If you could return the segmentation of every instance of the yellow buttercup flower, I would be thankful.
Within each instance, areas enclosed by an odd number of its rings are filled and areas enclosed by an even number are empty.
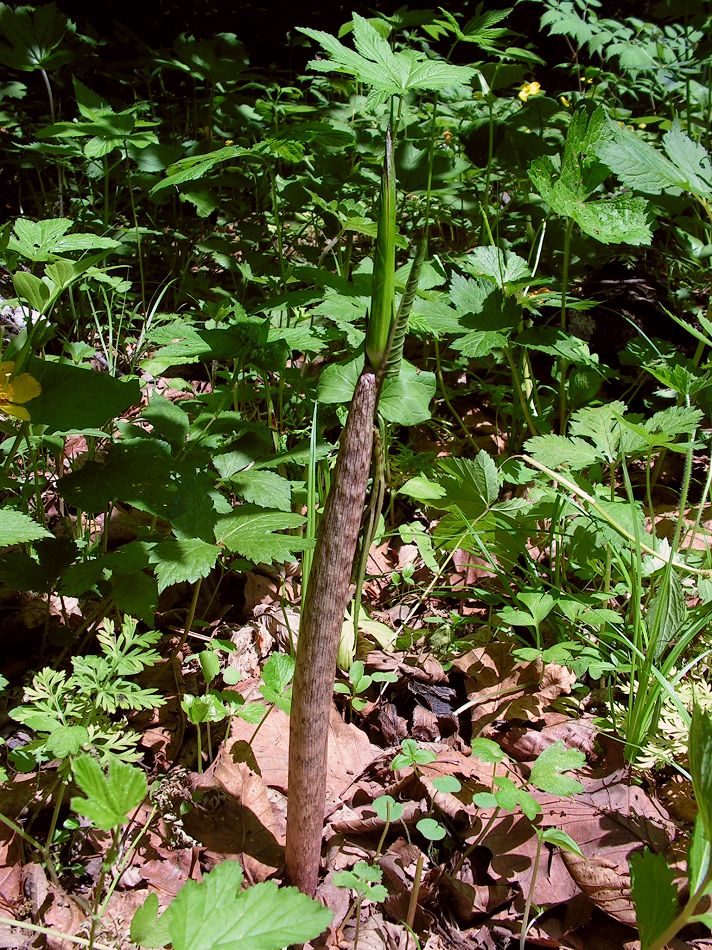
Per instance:
[[[525,83],[521,86],[518,97],[521,101],[526,102],[531,97],[538,95],[542,93],[542,89],[539,82],[533,81],[535,82]]]
[[[0,363],[0,412],[13,416],[23,421],[29,421],[31,417],[29,412],[22,404],[27,402],[41,394],[41,386],[37,380],[26,372],[15,377],[15,365],[13,361]]]

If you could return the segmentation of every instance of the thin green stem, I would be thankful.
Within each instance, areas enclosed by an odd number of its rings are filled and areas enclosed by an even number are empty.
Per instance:
[[[532,873],[524,909],[520,935],[519,950],[525,950],[526,944],[526,940],[529,927],[529,921],[537,877],[540,863],[543,840],[543,834],[537,829],[535,829],[537,833],[537,843],[536,850],[533,862]]]

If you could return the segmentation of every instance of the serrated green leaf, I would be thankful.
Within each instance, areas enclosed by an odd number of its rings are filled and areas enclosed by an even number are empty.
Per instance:
[[[371,97],[371,101],[382,101],[387,96],[402,95],[409,90],[428,90],[435,91],[451,86],[469,83],[475,72],[473,68],[451,65],[441,60],[428,60],[423,54],[410,50],[394,52],[368,20],[354,13],[353,18],[355,44],[358,52],[352,51],[333,36],[323,31],[299,27],[299,31],[319,43],[330,56],[329,60],[314,60],[309,63],[309,68],[323,72],[342,72],[352,76],[368,86],[378,95]]]
[[[663,137],[663,145],[669,158],[684,178],[686,190],[699,197],[712,198],[712,166],[709,155],[701,143],[694,141],[682,130],[679,119],[675,119],[672,126]]]
[[[525,444],[525,449],[533,458],[551,468],[566,468],[576,471],[585,469],[601,460],[601,454],[594,446],[580,438],[570,438],[553,434],[531,437]]]
[[[585,756],[579,749],[567,748],[562,740],[557,740],[540,754],[532,765],[529,779],[532,785],[543,791],[562,796],[572,795],[583,791],[583,787],[579,781],[562,773],[582,767],[586,760]]]
[[[419,370],[407,361],[403,359],[399,376],[384,381],[378,407],[380,413],[387,421],[404,426],[411,426],[428,420],[431,416],[429,407],[436,390],[436,379],[434,373]]]
[[[228,550],[256,563],[281,563],[290,559],[294,552],[304,550],[309,546],[309,542],[305,539],[276,532],[297,528],[304,524],[306,519],[302,516],[291,512],[256,510],[247,506],[237,509],[231,514],[219,519],[215,528],[216,541]]]
[[[24,513],[12,508],[5,507],[0,509],[0,547],[5,547],[51,537],[51,532],[35,522],[32,518]]]
[[[476,277],[487,277],[496,283],[498,287],[503,288],[508,284],[527,279],[531,273],[527,262],[514,252],[507,252],[496,246],[479,246],[469,253],[462,262],[463,268]]]
[[[230,482],[236,494],[247,502],[260,507],[275,509],[285,512],[291,511],[292,503],[292,487],[290,481],[274,472],[254,468],[237,473],[230,478]]]
[[[641,950],[648,950],[674,920],[678,913],[678,903],[677,892],[674,885],[674,873],[664,854],[654,854],[647,847],[643,851],[631,854],[629,860],[631,876],[631,893],[635,905],[637,922],[641,943]]]
[[[147,783],[145,775],[142,770],[115,758],[110,759],[108,774],[104,774],[98,762],[89,755],[82,755],[73,762],[74,777],[87,798],[72,797],[70,806],[78,813],[86,817],[100,830],[110,830],[120,827],[126,823],[130,812],[138,806],[147,794]]]
[[[261,883],[243,892],[239,891],[243,876],[240,865],[233,861],[226,861],[207,874],[200,884],[190,880],[183,886],[163,916],[174,950],[278,950],[291,944],[302,943],[319,935],[331,921],[332,913],[318,902],[292,888],[279,888],[272,882]]]
[[[154,565],[160,593],[169,587],[184,582],[193,583],[202,578],[207,577],[216,564],[220,551],[219,547],[197,538],[180,539],[172,538],[161,542],[152,549],[149,556],[150,563]]]
[[[471,740],[471,745],[472,755],[484,762],[490,764],[496,764],[504,761],[507,757],[498,744],[492,740],[481,737]]]

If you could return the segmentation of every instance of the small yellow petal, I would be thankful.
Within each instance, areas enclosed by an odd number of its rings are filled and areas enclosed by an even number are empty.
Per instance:
[[[30,421],[30,413],[23,407],[10,404],[0,404],[0,411],[7,415],[13,416],[23,421]]]
[[[42,388],[38,381],[28,373],[24,373],[11,380],[12,396],[13,403],[24,403],[40,395]]]

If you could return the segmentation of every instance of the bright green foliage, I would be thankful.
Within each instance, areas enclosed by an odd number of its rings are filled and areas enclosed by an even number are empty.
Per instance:
[[[572,795],[583,791],[583,787],[579,781],[562,773],[582,767],[585,763],[585,755],[579,750],[566,747],[562,741],[558,740],[541,752],[532,766],[529,778],[530,783],[542,791],[562,796]]]
[[[413,50],[404,50],[395,54],[389,44],[369,22],[355,12],[353,18],[354,43],[356,51],[351,50],[330,34],[318,30],[299,28],[302,32],[320,44],[331,58],[327,60],[312,60],[309,64],[310,68],[322,72],[343,72],[371,88],[370,102],[383,102],[387,97],[404,95],[408,91],[435,91],[451,86],[469,83],[475,72],[471,68],[451,65],[441,61],[431,60]]]
[[[580,109],[573,115],[567,135],[564,154],[558,171],[550,157],[537,159],[530,165],[529,176],[538,192],[556,214],[574,220],[584,232],[604,244],[623,243],[634,245],[649,244],[652,236],[646,215],[646,205],[643,199],[624,196],[591,200],[590,196],[607,176],[609,170],[596,159],[610,139],[611,134],[603,109],[599,107],[589,118],[585,109]]]
[[[473,804],[483,809],[498,808],[508,812],[520,810],[531,822],[542,812],[539,804],[531,793],[515,784],[512,780],[505,776],[496,776],[493,781],[493,792],[487,792],[475,793],[472,798]]]
[[[129,815],[143,800],[147,793],[147,781],[144,773],[141,769],[114,758],[109,760],[108,769],[106,775],[98,762],[89,755],[81,755],[73,762],[73,773],[77,783],[84,794],[85,798],[73,797],[70,806],[79,814],[89,819],[95,827],[104,830],[111,830],[119,828],[127,823]]]
[[[262,683],[259,688],[263,697],[268,703],[272,703],[288,715],[291,705],[291,685],[294,674],[295,662],[293,657],[284,653],[274,652],[265,663],[262,670]]]
[[[364,709],[367,703],[365,699],[360,698],[360,694],[365,693],[374,682],[379,683],[393,682],[397,680],[396,674],[375,672],[371,674],[366,674],[363,661],[357,660],[350,664],[348,671],[348,683],[336,682],[334,692],[349,696],[352,708],[357,711]]]
[[[625,185],[643,193],[656,195],[664,192],[675,195],[687,192],[702,200],[712,199],[712,165],[709,154],[700,143],[692,140],[681,128],[678,120],[662,138],[665,155],[649,143],[639,134],[629,129],[611,125],[612,135],[609,140],[596,146],[598,155],[618,176]]]
[[[358,861],[351,871],[343,871],[335,873],[332,878],[334,885],[355,891],[360,900],[368,900],[376,903],[385,900],[388,895],[387,888],[381,884],[383,873],[382,869],[363,861]]]
[[[690,771],[701,820],[707,840],[712,842],[712,714],[708,711],[702,711],[697,703],[694,707],[690,729],[688,754],[689,758]]]
[[[403,805],[395,800],[391,795],[383,795],[373,800],[372,806],[379,818],[384,821],[393,822],[400,820],[404,811]]]
[[[217,543],[227,549],[257,563],[281,562],[290,559],[295,552],[304,550],[309,542],[298,537],[276,533],[285,529],[296,528],[305,523],[305,517],[289,512],[274,512],[258,510],[242,505],[231,514],[219,519],[216,525],[215,532]]]
[[[416,827],[419,833],[428,841],[435,842],[443,839],[447,834],[447,830],[434,819],[430,818],[423,818],[416,823]]]
[[[656,854],[646,848],[631,855],[629,860],[631,875],[631,888],[633,900],[635,905],[642,950],[648,950],[676,918],[678,910],[677,892],[674,883],[674,873],[664,854]]]
[[[157,544],[149,554],[149,560],[155,567],[159,593],[169,587],[184,582],[192,583],[207,576],[216,564],[220,550],[218,546],[204,541],[199,538],[180,539],[172,538]]]
[[[433,762],[437,757],[432,751],[419,747],[416,741],[411,739],[404,739],[401,744],[402,751],[395,756],[391,762],[390,768],[396,771],[408,767],[416,768],[420,765],[425,765]]]
[[[142,947],[156,948],[171,944],[174,950],[278,950],[291,944],[304,942],[318,936],[326,927],[331,919],[331,912],[318,902],[300,893],[294,888],[279,888],[272,882],[264,882],[241,892],[243,873],[238,861],[225,861],[207,874],[200,884],[190,880],[185,884],[163,914],[158,916],[158,899],[152,894],[134,916],[131,927],[131,939]]]
[[[162,636],[156,631],[138,633],[136,621],[126,617],[119,634],[107,620],[99,638],[103,656],[77,656],[72,660],[72,674],[47,668],[35,675],[30,686],[24,688],[24,704],[12,710],[12,717],[34,731],[37,737],[12,755],[16,766],[22,770],[29,770],[38,762],[74,756],[84,749],[94,749],[103,761],[110,761],[115,755],[129,761],[138,757],[135,748],[138,736],[127,727],[125,720],[112,714],[120,711],[156,708],[164,703],[164,698],[153,689],[141,687],[128,677],[155,663],[158,657],[153,646]]]
[[[477,737],[471,741],[471,745],[472,755],[484,762],[490,764],[497,764],[503,762],[507,757],[498,744],[492,740],[482,737]]]

